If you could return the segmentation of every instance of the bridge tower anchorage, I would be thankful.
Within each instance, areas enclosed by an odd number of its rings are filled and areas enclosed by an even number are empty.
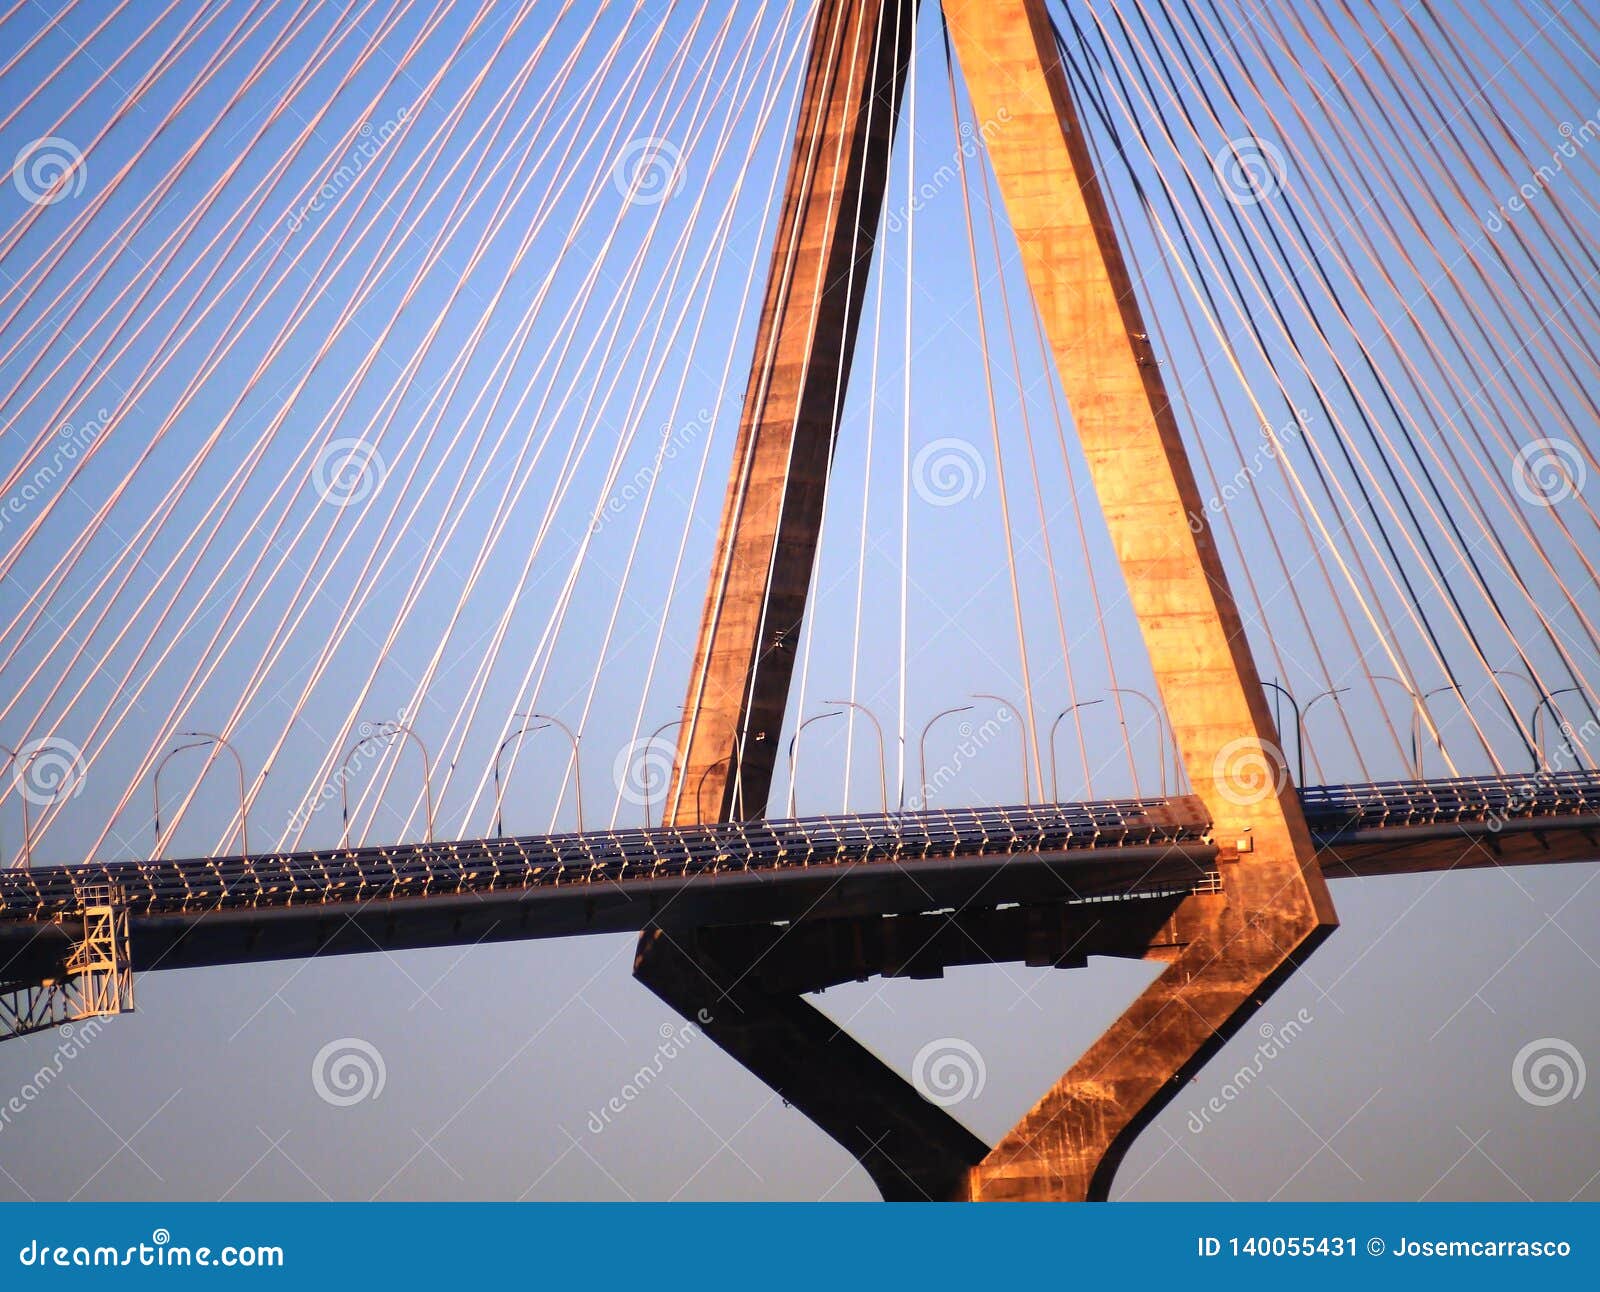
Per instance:
[[[1206,516],[1059,56],[1044,0],[943,0],[943,16],[978,119],[1002,124],[983,133],[1188,777],[1213,826],[1224,891],[1192,893],[1158,912],[1131,913],[1101,952],[1162,958],[1168,966],[997,1145],[988,1148],[804,1001],[799,993],[873,972],[938,976],[939,961],[896,957],[895,915],[806,936],[808,966],[782,973],[773,938],[745,929],[658,927],[642,935],[635,974],[686,1016],[710,1017],[706,1033],[857,1156],[887,1199],[1103,1199],[1130,1141],[1337,923],[1214,539],[1189,518]],[[836,409],[842,399],[907,63],[914,0],[821,0],[788,183],[685,713],[669,820],[686,823],[763,813],[815,549]],[[1072,915],[1064,911],[1042,940],[1038,920],[993,944],[1033,963],[1071,964]]]

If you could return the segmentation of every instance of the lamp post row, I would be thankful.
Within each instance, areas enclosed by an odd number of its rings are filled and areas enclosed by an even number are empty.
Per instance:
[[[179,753],[198,748],[211,748],[206,771],[219,750],[225,750],[234,762],[239,800],[240,843],[243,855],[250,856],[244,763],[233,744],[217,733],[183,730],[187,742],[173,747],[158,761],[153,774],[154,856],[159,858],[167,841],[162,835],[160,778],[168,762]],[[579,833],[585,829],[579,735],[554,715],[532,712],[512,715],[523,722],[500,742],[493,761],[495,835],[504,836],[501,760],[505,750],[524,737],[552,727],[560,731],[569,743]],[[355,754],[375,740],[407,739],[415,743],[423,760],[427,841],[434,841],[435,821],[431,753],[409,724],[390,721],[369,732],[351,746],[339,768],[343,846],[349,847],[348,773]],[[859,711],[872,724],[877,745],[881,809],[889,813],[884,727],[870,707],[848,699],[823,700],[836,708],[802,719],[788,743],[790,817],[796,815],[795,759],[801,734],[813,723]],[[1389,674],[1374,674],[1370,680],[1399,686],[1411,700],[1410,774],[1420,781],[1424,775],[1422,731],[1425,722],[1437,734],[1427,702],[1431,696],[1459,689],[1452,684],[1420,692],[1404,680]],[[1492,675],[1517,678],[1529,685],[1538,698],[1527,725],[1537,771],[1548,770],[1543,721],[1546,708],[1561,722],[1555,700],[1563,694],[1587,694],[1579,685],[1544,691],[1523,673],[1508,669],[1493,669]],[[1262,683],[1290,707],[1295,723],[1294,746],[1297,784],[1306,784],[1306,727],[1317,704],[1350,691],[1348,685],[1322,690],[1303,705],[1277,680]],[[939,709],[923,724],[918,737],[919,785],[914,804],[924,806],[930,791],[926,759],[928,734],[939,720],[975,709],[971,703]],[[1100,698],[1076,702],[1058,712],[1048,729],[1051,801],[1060,801],[1056,736],[1061,722],[1076,711],[1105,702]],[[1111,693],[1134,695],[1150,707],[1161,742],[1172,747],[1173,780],[1181,784],[1181,763],[1160,707],[1147,692],[1130,687],[1113,687]],[[31,865],[31,820],[27,793],[23,794],[22,866]],[[1026,724],[1019,724],[1024,795],[1032,803]],[[22,757],[17,750],[0,743],[6,766],[25,768],[41,750]],[[974,693],[972,698],[993,701],[1001,711],[1020,716],[1021,710],[1011,701],[995,693]],[[650,746],[683,721],[680,716],[658,726],[645,743]],[[1164,750],[1160,760],[1160,793],[1165,798],[1169,788],[1167,756]],[[647,824],[654,820],[649,782],[645,783],[643,803]],[[901,785],[897,801],[900,811],[905,808],[905,786]]]

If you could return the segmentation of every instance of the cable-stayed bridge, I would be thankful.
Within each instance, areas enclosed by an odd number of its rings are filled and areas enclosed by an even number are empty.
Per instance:
[[[258,0],[106,27],[127,49],[111,66],[46,54],[65,10],[18,43],[15,118],[38,128],[15,160],[0,332],[7,500],[0,566],[14,611],[0,638],[16,869],[0,876],[0,1023],[13,1035],[130,1008],[135,972],[586,933],[640,932],[636,976],[857,1156],[888,1198],[1102,1197],[1131,1138],[1337,925],[1329,879],[1599,860],[1595,462],[1600,323],[1589,89],[1595,18],[1546,13],[1508,59],[1499,7],[1361,14],[1340,3],[1249,15],[1228,0],[828,0],[740,5],[298,5]],[[1168,966],[1002,1143],[988,1146],[810,1007],[804,995],[842,981],[1012,960],[1071,968],[1104,953]],[[596,825],[593,773],[608,763],[613,793]],[[554,801],[548,833],[504,828]],[[204,856],[163,860],[203,830],[216,838]]]

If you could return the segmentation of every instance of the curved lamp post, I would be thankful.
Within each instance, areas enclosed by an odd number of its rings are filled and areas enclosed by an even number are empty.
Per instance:
[[[167,763],[176,755],[187,750],[204,747],[211,742],[201,739],[177,746],[167,752],[156,765],[153,776],[154,822],[154,840],[153,851],[154,859],[159,860],[163,849],[160,815],[161,811],[161,802],[159,790],[160,776]]]
[[[681,725],[684,720],[682,715],[661,725],[653,732],[646,742],[646,746],[653,745],[669,729]],[[650,828],[653,822],[653,814],[651,810],[648,778],[645,783],[644,799],[645,827]],[[672,759],[669,769],[669,785],[678,765],[676,746],[674,746]]]
[[[1051,792],[1053,801],[1059,803],[1060,799],[1058,786],[1056,742],[1057,732],[1060,722],[1069,714],[1078,709],[1105,702],[1101,699],[1077,702],[1060,712],[1053,721],[1049,731],[1049,746],[1051,773]],[[1086,785],[1086,791],[1092,795],[1092,785]]]
[[[1032,803],[1032,785],[1029,774],[1028,753],[1028,724],[1024,717],[1021,707],[1004,697],[991,693],[974,693],[973,698],[990,700],[1015,714],[1018,720],[1021,749],[1021,761],[1023,776],[1024,801],[1028,804]]]
[[[1303,710],[1296,709],[1297,732],[1302,736],[1315,705],[1322,700],[1337,696],[1348,691],[1349,687],[1333,687],[1318,693],[1307,702]],[[1297,736],[1297,759],[1301,767],[1301,777],[1300,784],[1304,784],[1303,770],[1304,766],[1303,744]]]
[[[1406,691],[1412,702],[1413,711],[1412,720],[1412,774],[1414,779],[1422,780],[1420,744],[1420,732],[1422,699],[1416,690],[1400,678],[1386,674],[1373,674],[1369,676],[1373,682],[1386,681],[1398,686]]]
[[[837,705],[865,714],[875,729],[879,758],[881,807],[884,814],[888,815],[886,779],[886,761],[884,737],[881,724],[874,713],[866,706],[850,700],[824,700],[823,703]]]
[[[919,737],[919,798],[921,807],[927,807],[928,783],[926,773],[926,737],[933,724],[943,717],[972,710],[974,706],[969,704],[945,709],[934,714],[924,725]]]
[[[1163,798],[1168,796],[1168,777],[1166,748],[1168,744],[1165,719],[1161,708],[1151,696],[1142,690],[1126,687],[1111,687],[1111,694],[1131,694],[1143,700],[1151,709],[1156,721],[1158,738],[1161,748],[1158,760],[1160,771],[1160,793]],[[1177,766],[1176,757],[1173,764]]]
[[[20,865],[25,868],[31,866],[31,847],[30,842],[31,828],[28,797],[25,784],[19,791],[22,804],[23,833]],[[4,752],[8,764],[17,764],[19,757],[16,750],[4,745],[0,745],[0,752]]]
[[[523,735],[547,728],[550,724],[541,722],[536,725],[525,724],[506,736],[497,747],[493,765],[493,774],[495,813],[495,837],[504,837],[502,809],[502,790],[500,774],[500,760],[505,748]]]
[[[343,835],[343,846],[349,847],[348,778],[345,774],[356,751],[371,741],[391,738],[398,735],[408,738],[415,742],[423,759],[424,769],[427,832],[425,841],[432,843],[434,836],[434,810],[431,780],[431,760],[425,744],[408,725],[395,722],[386,722],[351,746],[340,767],[340,780]]]
[[[571,728],[559,718],[553,718],[547,713],[512,713],[512,718],[526,718],[526,723],[504,739],[499,750],[494,750],[494,831],[500,835],[506,833],[501,822],[501,786],[499,782],[499,757],[506,746],[518,737],[551,726],[561,732],[573,749],[573,792],[578,798],[578,834],[584,832],[584,774],[578,760],[578,739]]]
[[[1558,689],[1545,694],[1534,709],[1531,724],[1540,771],[1552,770],[1545,755],[1543,730],[1541,720],[1544,708],[1548,706],[1551,713],[1558,720],[1558,729],[1562,720],[1553,702],[1555,697],[1567,693],[1584,693],[1582,687],[1571,686]]]
[[[787,755],[789,775],[788,816],[792,819],[797,818],[795,783],[795,755],[796,745],[801,734],[807,726],[816,721],[842,716],[842,711],[835,710],[814,715],[802,721],[792,736],[788,744]]]
[[[1296,783],[1301,785],[1305,784],[1304,769],[1304,752],[1303,725],[1300,707],[1292,694],[1287,688],[1275,681],[1264,681],[1262,685],[1275,691],[1290,705],[1296,723],[1296,739],[1295,743],[1297,771],[1296,776]],[[1281,723],[1278,723],[1280,736],[1281,739]]]
[[[247,806],[245,787],[245,776],[242,760],[232,743],[220,735],[202,731],[184,731],[177,734],[181,736],[195,738],[202,743],[211,743],[226,750],[231,756],[235,764],[240,805],[240,826],[242,854],[247,858],[250,854],[248,843]]]

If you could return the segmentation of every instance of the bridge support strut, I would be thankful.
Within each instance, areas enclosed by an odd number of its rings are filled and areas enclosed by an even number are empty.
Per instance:
[[[1113,952],[1169,959],[1166,969],[995,1148],[980,1154],[973,1139],[799,998],[804,982],[759,987],[762,952],[733,954],[742,935],[730,930],[665,929],[642,939],[636,975],[683,1012],[707,1009],[706,1032],[860,1158],[885,1195],[1017,1200],[1102,1198],[1131,1139],[1336,924],[1332,906],[1157,364],[1056,47],[1044,0],[943,0],[944,18],[963,72],[1193,792],[1207,810],[1222,860],[1224,894],[1186,897],[1156,938],[1134,924]],[[828,34],[886,21],[901,0],[825,0],[820,9],[786,206],[681,737],[675,819],[690,821],[763,810],[790,673],[782,635],[797,628],[815,548],[815,519],[856,316],[847,297],[830,327],[825,296],[797,297],[789,248],[824,247],[812,260],[840,264],[826,237],[852,208],[876,222],[887,158],[851,142],[850,87],[889,72]],[[824,422],[803,414],[818,393],[784,377],[797,366],[801,374],[837,375]],[[818,122],[843,122],[832,155],[847,160],[845,177],[814,166]],[[780,445],[802,471],[762,469],[764,442]],[[776,554],[771,564],[739,578],[752,552]],[[820,946],[818,975],[845,967]],[[842,191],[862,200],[836,210],[828,200]],[[862,257],[872,244],[855,231]]]

